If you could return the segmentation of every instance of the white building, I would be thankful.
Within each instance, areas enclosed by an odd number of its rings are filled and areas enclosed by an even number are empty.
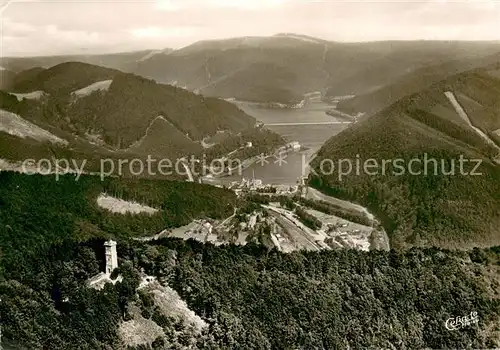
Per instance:
[[[107,275],[111,275],[112,271],[118,267],[118,264],[116,248],[116,241],[111,240],[104,242],[105,249],[106,263],[105,272]]]
[[[213,226],[211,223],[207,222],[206,221],[203,225],[204,229],[205,228],[208,233],[208,234],[212,234]]]
[[[250,186],[253,188],[259,188],[263,186],[263,181],[260,179],[255,179],[250,181]]]
[[[249,222],[248,227],[251,229],[253,229],[255,226],[257,222],[257,215],[251,215],[249,219]]]

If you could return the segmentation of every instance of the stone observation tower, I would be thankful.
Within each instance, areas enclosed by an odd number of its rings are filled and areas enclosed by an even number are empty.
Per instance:
[[[116,245],[117,245],[116,241],[111,240],[104,242],[105,250],[105,259],[106,257],[105,273],[106,275],[110,275],[114,269],[118,267],[118,262],[117,258]]]
[[[118,266],[117,254],[116,249],[117,242],[112,240],[104,242],[105,252],[105,271],[98,274],[94,276],[87,281],[90,287],[95,289],[100,290],[104,287],[106,283],[110,283],[114,284],[123,280],[120,275],[115,279],[111,281],[111,274]]]

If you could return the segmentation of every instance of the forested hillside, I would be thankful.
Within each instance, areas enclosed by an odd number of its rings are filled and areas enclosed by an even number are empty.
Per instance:
[[[226,155],[234,150],[239,150],[231,155],[232,159],[237,159],[242,160],[262,154],[270,154],[271,152],[279,147],[284,145],[286,141],[279,135],[265,128],[259,127],[257,128],[249,129],[236,136],[225,137],[221,142],[217,143],[213,147],[203,150],[203,153],[208,161],[219,157],[222,155]],[[248,147],[246,146],[248,142],[252,143],[252,147]]]
[[[115,76],[121,74],[120,71],[102,67],[86,64],[79,62],[66,62],[47,69],[36,68],[21,72],[17,75],[13,85],[8,91],[24,93],[39,90],[55,95],[67,95],[74,91],[99,81],[111,79]]]
[[[6,89],[10,87],[14,78],[15,78],[16,74],[15,72],[7,69],[0,69],[0,89]]]
[[[80,99],[69,106],[68,111],[77,126],[83,129],[93,128],[102,130],[104,139],[111,144],[115,144],[124,149],[144,135],[152,120],[161,115],[191,140],[200,140],[206,136],[214,135],[218,130],[226,130],[237,132],[255,126],[255,119],[245,114],[233,105],[221,100],[208,100],[184,90],[165,85],[159,85],[149,80],[131,75],[122,75],[115,78],[107,94],[96,94]]]
[[[500,349],[500,69],[498,43],[403,41],[343,43],[288,33],[268,37],[249,37],[198,42],[176,51],[145,51],[111,55],[81,56],[87,63],[68,61],[62,57],[2,59],[0,96],[0,349],[210,350],[245,349]],[[350,112],[367,112],[371,117],[357,119],[315,152],[306,186],[283,196],[280,186],[238,191],[179,180],[184,174],[168,176],[143,173],[131,175],[130,159],[169,158],[172,162],[181,157],[245,159],[275,150],[287,141],[222,97],[265,103],[295,104],[310,94],[337,101],[341,95],[362,94],[339,105]],[[46,175],[18,173],[22,159],[73,159],[87,174]],[[101,275],[107,265],[104,245],[107,240],[117,241],[118,269]],[[448,321],[477,313],[477,322],[450,331]],[[103,177],[88,172],[105,171],[102,160],[117,166],[122,159],[128,165]],[[391,250],[376,250],[382,226],[389,236]],[[354,246],[370,251],[336,247],[333,240],[352,236]],[[312,229],[304,234],[285,219],[290,214]],[[291,212],[272,214],[260,206],[272,202]],[[310,187],[332,196],[352,202],[326,201]],[[338,160],[350,160],[352,169],[345,175]],[[305,240],[316,248],[324,250],[299,250]],[[362,165],[375,159],[376,169]]]
[[[14,87],[14,91],[26,92],[40,90],[49,94],[43,101],[23,100],[17,107],[10,106],[10,110],[35,121],[44,122],[64,130],[75,131],[81,134],[90,133],[97,133],[109,144],[125,148],[141,138],[152,121],[159,116],[163,116],[190,140],[198,140],[214,134],[219,130],[238,132],[255,125],[255,119],[247,115],[231,104],[217,99],[206,99],[181,89],[157,84],[150,80],[101,67],[74,62],[59,65],[30,76]],[[86,96],[76,97],[71,94],[75,91],[103,80],[113,80],[107,91],[95,91]]]
[[[404,98],[370,118],[364,120],[331,139],[322,147],[313,165],[318,174],[310,177],[310,184],[327,193],[359,202],[368,207],[381,219],[390,236],[393,247],[422,246],[462,247],[495,245],[500,242],[499,224],[500,220],[500,166],[492,160],[498,157],[498,148],[475,131],[456,111],[444,93],[448,91],[454,93],[468,115],[472,124],[483,131],[485,135],[492,135],[493,130],[500,127],[498,109],[499,80],[491,75],[489,69],[460,74],[433,85],[428,89]],[[362,170],[360,175],[353,172],[339,180],[338,170],[329,175],[321,174],[320,165],[323,159],[350,159],[354,162],[358,154],[362,163],[370,157],[377,160],[379,167],[373,176]],[[420,163],[414,164],[413,176],[408,169],[402,174],[391,165],[381,166],[382,160],[402,159],[406,167],[412,159],[419,159]],[[437,173],[435,163],[429,163],[427,175],[422,173],[424,156],[437,161]],[[478,160],[465,162],[463,174],[459,167],[461,157],[467,160]],[[477,162],[481,163],[476,173],[480,176],[469,175]],[[380,170],[385,167],[385,174]]]
[[[230,191],[210,186],[184,182],[153,180],[129,180],[114,178],[107,178],[103,181],[97,176],[83,176],[76,182],[74,176],[69,175],[63,176],[57,181],[53,176],[27,175],[8,172],[0,172],[0,248],[2,252],[2,269],[8,270],[17,268],[38,251],[53,244],[68,240],[82,241],[94,238],[109,237],[121,238],[154,235],[165,229],[189,224],[193,219],[206,217],[221,218],[232,214],[236,196]],[[155,215],[142,214],[128,215],[112,213],[98,206],[97,199],[101,193],[150,206],[159,210]]]
[[[183,182],[166,181],[128,180],[116,178],[107,178],[103,181],[97,176],[83,176],[76,181],[75,175],[61,176],[57,181],[53,176],[29,175],[1,171],[0,176],[0,310],[2,325],[2,332],[5,348],[24,349],[56,349],[83,348],[94,349],[111,346],[115,349],[124,349],[117,335],[117,328],[126,313],[128,303],[135,300],[139,282],[138,271],[123,263],[119,272],[123,280],[115,286],[109,285],[99,292],[88,287],[87,280],[102,270],[104,265],[102,244],[105,239],[116,239],[122,242],[132,238],[158,234],[162,230],[187,224],[196,218],[221,218],[232,215],[236,200],[234,193],[214,187]],[[116,198],[136,202],[157,209],[156,213],[127,214],[115,213],[101,207],[98,203],[98,197],[104,193]]]
[[[84,281],[98,271],[103,258],[99,240],[80,244],[65,242],[39,251],[36,257],[29,258],[16,269],[5,270],[0,276],[1,311],[4,338],[31,349],[56,349],[73,347],[122,349],[126,348],[117,335],[119,324],[129,317],[127,304],[138,304],[143,317],[159,324],[164,334],[153,342],[153,349],[271,349],[398,348],[494,348],[500,345],[499,317],[500,313],[499,248],[466,252],[453,252],[436,249],[414,249],[403,253],[376,251],[367,253],[351,250],[281,253],[257,245],[217,247],[173,239],[164,239],[153,244],[119,241],[120,273],[125,279],[100,291],[87,288]],[[193,311],[209,324],[201,334],[196,334],[170,317],[164,317],[147,295],[134,293],[139,283],[138,272],[140,268],[176,289]],[[446,319],[469,315],[472,311],[478,313],[478,323],[454,332],[445,328]],[[144,344],[140,349],[151,348],[151,344]]]
[[[276,138],[280,146],[284,142],[279,136],[269,131],[261,133],[255,128],[256,120],[228,102],[215,98],[206,98],[176,87],[158,84],[153,81],[130,74],[77,62],[69,62],[47,69],[33,69],[18,74],[14,91],[22,92],[43,91],[44,95],[37,98],[18,97],[0,90],[0,108],[16,114],[25,119],[69,142],[69,148],[78,160],[85,154],[91,160],[93,153],[108,158],[136,156],[140,158],[149,155],[172,159],[202,152],[201,141],[224,132],[224,144],[220,149],[244,139],[248,141],[260,141],[256,146],[260,150],[271,151],[276,145]],[[15,140],[13,144],[9,144],[11,136],[1,134],[1,142],[6,145],[5,157],[16,160],[23,159],[19,154],[26,154],[26,148],[13,146],[20,143],[27,144],[33,153],[47,155],[47,145],[36,146],[29,140]],[[50,157],[68,153],[56,148]],[[91,86],[107,81],[106,87],[96,88]],[[265,134],[270,137],[258,137]]]
[[[231,74],[219,82],[216,81],[198,89],[201,94],[209,96],[218,96],[253,102],[268,103],[278,103],[291,105],[299,103],[303,99],[303,95],[295,92],[295,86],[298,82],[298,78],[291,68],[274,64],[262,63],[255,63]]]

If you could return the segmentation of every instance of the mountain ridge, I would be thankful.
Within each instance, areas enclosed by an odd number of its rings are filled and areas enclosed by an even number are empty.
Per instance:
[[[99,56],[61,56],[56,60],[49,58],[8,58],[3,65],[17,73],[24,68],[52,66],[62,60],[77,60],[101,65],[136,74],[165,84],[169,84],[216,97],[229,98],[239,94],[239,99],[254,101],[256,95],[252,88],[260,89],[270,81],[266,65],[288,70],[295,77],[275,84],[276,94],[269,92],[266,97],[259,96],[260,102],[276,102],[292,105],[306,93],[321,91],[326,99],[342,95],[362,95],[390,85],[410,72],[446,62],[460,60],[473,60],[500,52],[500,44],[495,41],[474,42],[470,41],[440,41],[418,40],[411,41],[393,40],[366,42],[335,42],[296,33],[278,33],[272,36],[252,36],[199,41],[175,50],[164,49],[115,54],[112,59]],[[203,91],[208,86],[209,90]]]

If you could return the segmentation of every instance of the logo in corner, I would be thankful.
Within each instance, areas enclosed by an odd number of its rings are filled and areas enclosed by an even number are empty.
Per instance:
[[[469,315],[447,319],[445,323],[445,327],[450,331],[458,330],[462,328],[470,326],[474,324],[477,324],[479,320],[478,314],[475,310],[469,314]]]

